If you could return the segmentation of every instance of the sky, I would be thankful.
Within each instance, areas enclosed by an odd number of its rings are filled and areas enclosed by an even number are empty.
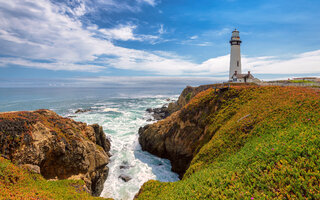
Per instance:
[[[58,0],[0,0],[0,87],[47,86],[99,86],[122,85],[143,85],[157,83],[199,84],[228,80],[231,32],[236,28],[240,31],[242,60],[242,71],[250,71],[255,77],[264,80],[284,79],[305,76],[320,76],[320,21],[320,0],[218,0]]]

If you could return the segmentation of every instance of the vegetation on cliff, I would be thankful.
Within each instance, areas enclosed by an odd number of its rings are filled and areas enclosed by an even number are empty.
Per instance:
[[[192,157],[189,162],[184,162],[187,166],[182,180],[174,183],[162,183],[158,181],[150,181],[144,184],[136,198],[141,199],[320,199],[320,95],[319,90],[313,88],[289,87],[232,86],[228,91],[216,91],[209,89],[196,95],[188,104],[168,118],[141,130],[140,135],[143,147],[152,152],[164,155],[179,167],[179,162],[172,159],[186,159],[185,155]],[[161,146],[155,141],[160,138]],[[166,147],[177,146],[171,150]],[[157,148],[152,148],[153,143]]]
[[[85,185],[84,181],[80,180],[62,180],[50,181],[45,179],[39,174],[32,173],[13,164],[8,160],[0,157],[0,199],[39,199],[44,200],[55,199],[59,199],[63,200],[68,199],[103,199],[105,198],[92,197],[85,189]]]

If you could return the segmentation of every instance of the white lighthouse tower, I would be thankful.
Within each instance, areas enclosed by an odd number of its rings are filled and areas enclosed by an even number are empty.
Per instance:
[[[240,45],[242,41],[240,39],[239,32],[236,28],[232,33],[232,36],[230,41],[231,47],[230,65],[229,76],[229,80],[232,81],[233,74],[234,75],[241,74],[241,58],[240,49]]]

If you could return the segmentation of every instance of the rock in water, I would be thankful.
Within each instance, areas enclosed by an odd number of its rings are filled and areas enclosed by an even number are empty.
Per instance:
[[[127,182],[131,180],[132,178],[129,176],[123,174],[118,177],[123,180],[125,182]]]
[[[99,196],[103,188],[103,184],[107,178],[109,157],[110,143],[103,132],[102,127],[96,124],[91,126],[68,118],[64,118],[49,110],[39,110],[35,111],[31,111],[0,113],[0,153],[19,165],[23,165],[32,171],[41,173],[41,175],[47,179],[83,179],[88,190],[95,196]]]
[[[168,108],[165,106],[164,106],[160,108],[153,108],[155,109],[150,108],[146,109],[146,112],[151,113],[152,113],[153,118],[156,120],[160,120],[164,119],[169,116]]]
[[[153,112],[153,109],[152,108],[148,108],[145,110],[149,113]]]
[[[121,165],[118,167],[121,169],[129,169],[131,167],[128,162],[129,161],[123,161]]]
[[[124,165],[120,165],[119,168],[122,169],[129,169],[130,167],[131,166]]]
[[[78,113],[82,113],[91,111],[91,108],[87,109],[78,109],[74,112],[77,114]]]

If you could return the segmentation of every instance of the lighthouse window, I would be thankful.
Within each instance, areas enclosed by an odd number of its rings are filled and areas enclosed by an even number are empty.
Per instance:
[[[239,61],[237,61],[237,65],[239,68]]]

